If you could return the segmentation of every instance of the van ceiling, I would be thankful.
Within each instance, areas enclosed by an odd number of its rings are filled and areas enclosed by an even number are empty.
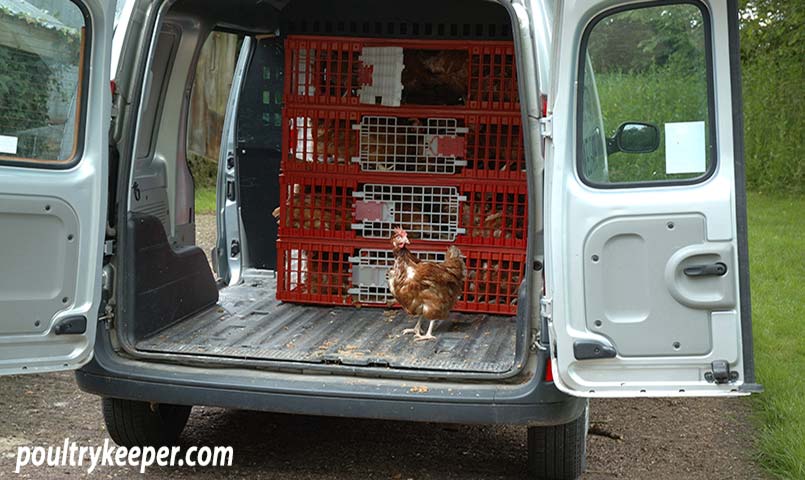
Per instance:
[[[274,33],[281,23],[283,34],[402,37],[415,37],[425,39],[511,39],[510,19],[507,11],[495,2],[484,0],[469,2],[465,0],[409,0],[405,1],[361,0],[334,1],[330,0],[231,0],[224,2],[220,0],[177,0],[171,12],[210,19],[219,29],[242,31],[255,34]]]
[[[254,34],[274,33],[278,27],[278,14],[281,8],[288,4],[288,0],[229,0],[225,1],[217,0],[179,0],[171,7],[171,15],[185,15],[209,19],[220,29],[242,31]]]

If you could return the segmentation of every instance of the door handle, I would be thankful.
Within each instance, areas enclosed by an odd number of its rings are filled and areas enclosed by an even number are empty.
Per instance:
[[[690,277],[713,276],[724,276],[727,272],[727,268],[726,263],[720,262],[703,265],[695,265],[683,269],[684,274]]]

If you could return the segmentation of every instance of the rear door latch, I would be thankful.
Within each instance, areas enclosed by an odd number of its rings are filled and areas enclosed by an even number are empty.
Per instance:
[[[730,371],[729,363],[725,360],[716,360],[711,363],[711,371],[704,374],[705,379],[710,383],[723,384],[729,383],[738,380],[739,376],[738,371]]]
[[[553,120],[552,115],[547,115],[549,116],[544,116],[539,119],[540,132],[543,137],[552,138],[553,134]]]

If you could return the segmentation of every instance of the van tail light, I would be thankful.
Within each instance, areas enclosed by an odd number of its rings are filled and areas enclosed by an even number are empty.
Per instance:
[[[110,83],[111,94],[114,96],[116,92],[116,83],[113,79]]]
[[[550,357],[546,358],[545,369],[544,381],[547,382],[553,382],[552,365],[552,361]]]

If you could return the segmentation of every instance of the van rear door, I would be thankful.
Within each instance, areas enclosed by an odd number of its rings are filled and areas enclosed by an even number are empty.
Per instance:
[[[91,360],[101,294],[101,275],[107,200],[108,144],[111,99],[110,84],[110,54],[115,3],[98,0],[54,0],[47,11],[26,2],[12,2],[0,11],[0,52],[5,71],[0,76],[0,96],[3,105],[0,115],[0,374],[53,371],[77,368]]]
[[[560,389],[576,396],[597,397],[736,395],[759,389],[754,383],[747,252],[738,37],[737,0],[708,0],[671,2],[579,1],[559,2],[554,33],[555,48],[546,132],[546,288],[542,313],[548,319],[554,380]]]

